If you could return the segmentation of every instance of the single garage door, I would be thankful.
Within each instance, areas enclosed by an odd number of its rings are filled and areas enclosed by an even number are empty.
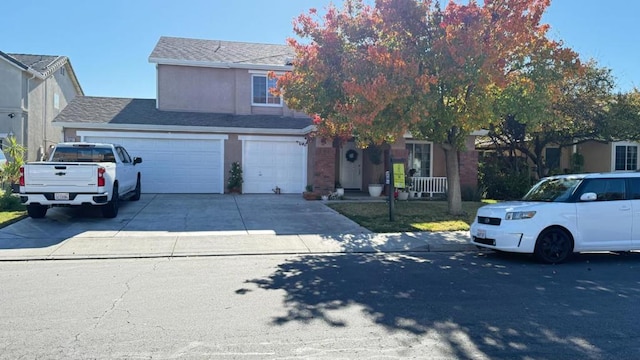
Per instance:
[[[143,161],[140,165],[142,170],[142,192],[147,193],[224,193],[223,165],[224,157],[223,141],[226,136],[212,135],[145,134],[135,133],[125,133],[109,135],[95,134],[83,136],[83,141],[116,143],[123,145],[132,156],[142,157]]]
[[[307,155],[307,146],[299,145],[306,139],[297,137],[240,136],[243,146],[243,174],[244,182],[242,188],[244,193],[271,193],[276,187],[280,188],[282,193],[303,193],[306,183]]]

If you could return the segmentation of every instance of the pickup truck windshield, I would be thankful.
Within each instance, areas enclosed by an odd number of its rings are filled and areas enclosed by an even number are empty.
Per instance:
[[[56,148],[50,161],[57,162],[115,162],[115,157],[112,150],[109,148],[83,147],[60,147]]]
[[[550,178],[544,179],[539,182],[524,196],[522,200],[527,201],[561,202],[566,201],[572,194],[577,187],[581,182],[583,178],[575,177],[564,177],[560,178]]]

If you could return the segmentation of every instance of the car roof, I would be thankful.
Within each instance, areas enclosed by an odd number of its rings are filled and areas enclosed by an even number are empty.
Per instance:
[[[640,172],[604,172],[600,173],[591,173],[571,174],[567,174],[551,176],[544,178],[547,179],[580,179],[603,178],[627,178],[631,177],[636,178],[640,178]]]

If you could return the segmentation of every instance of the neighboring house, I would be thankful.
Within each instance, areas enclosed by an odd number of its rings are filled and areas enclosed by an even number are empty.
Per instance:
[[[548,175],[577,172],[592,173],[603,172],[636,171],[640,170],[640,160],[639,156],[640,142],[627,141],[609,142],[591,140],[575,145],[563,147],[556,145],[550,145],[545,147],[542,153],[543,161],[545,166],[544,173]],[[485,139],[477,142],[475,147],[480,151],[495,151],[495,146]],[[536,176],[535,165],[527,158],[531,171],[532,176]],[[574,163],[577,154],[579,155],[577,164]],[[526,157],[518,152],[518,156]]]
[[[91,97],[77,97],[53,122],[62,127],[66,140],[115,142],[126,146],[131,154],[143,157],[143,191],[153,193],[223,193],[231,163],[238,161],[242,164],[244,182],[242,188],[243,193],[270,193],[277,187],[284,193],[301,193],[309,183],[320,193],[332,192],[337,181],[347,188],[365,190],[369,182],[376,182],[385,165],[372,165],[366,151],[355,148],[353,141],[339,145],[308,137],[314,128],[310,116],[289,109],[283,99],[270,93],[269,88],[275,87],[275,80],[268,77],[268,72],[282,73],[292,70],[293,51],[289,46],[166,37],[161,37],[148,60],[157,66],[157,99],[134,99]],[[426,179],[446,176],[442,148],[426,141],[414,141],[408,138],[386,147],[383,157],[408,158],[409,166],[418,169],[417,175]],[[470,136],[468,144],[471,150],[461,156],[461,173],[463,185],[477,186],[477,154],[473,147],[474,137]],[[351,148],[358,154],[347,159],[346,154]]]
[[[18,143],[26,147],[27,151],[25,160],[31,161],[38,160],[43,156],[49,146],[58,142],[62,139],[62,133],[59,128],[52,127],[52,121],[69,102],[78,95],[83,95],[82,89],[78,81],[68,58],[63,56],[12,54],[0,52],[0,139],[10,136],[15,136]]]
[[[582,155],[583,159],[583,164],[582,168],[584,172],[604,172],[627,171],[636,171],[640,169],[639,156],[640,143],[631,141],[611,142],[606,142],[588,141],[566,150],[571,154],[576,152]]]

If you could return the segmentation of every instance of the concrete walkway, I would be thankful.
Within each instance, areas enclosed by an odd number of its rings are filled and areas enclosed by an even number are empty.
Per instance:
[[[118,217],[114,219],[104,219],[96,209],[51,208],[44,219],[25,219],[0,230],[0,261],[35,260],[88,259],[204,256],[271,254],[372,253],[383,252],[474,251],[476,246],[468,245],[468,232],[375,234],[369,231],[331,209],[320,201],[305,201],[298,195],[185,195],[145,194],[139,202],[123,202]]]

